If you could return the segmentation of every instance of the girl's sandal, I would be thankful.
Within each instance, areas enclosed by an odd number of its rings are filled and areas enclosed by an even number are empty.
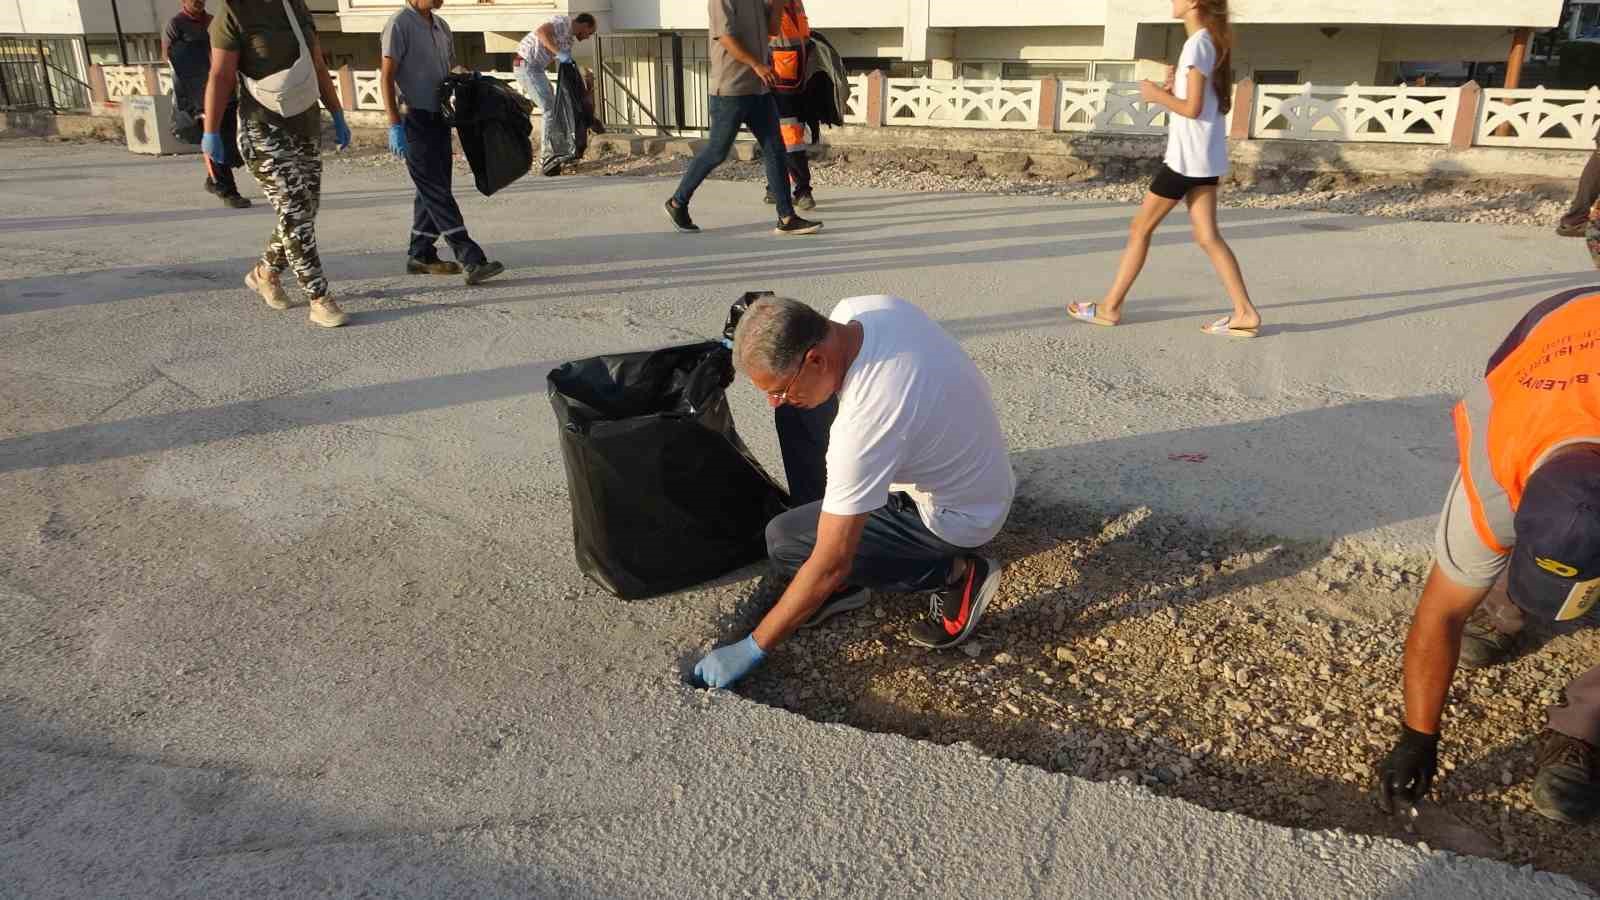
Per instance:
[[[1201,326],[1201,330],[1206,334],[1216,336],[1247,338],[1256,338],[1259,334],[1259,326],[1246,328],[1240,327],[1234,327],[1231,323],[1231,316],[1225,316],[1209,324]]]
[[[1119,322],[1102,318],[1098,314],[1097,304],[1092,302],[1068,302],[1066,309],[1070,317],[1080,321],[1104,327],[1116,327]]]

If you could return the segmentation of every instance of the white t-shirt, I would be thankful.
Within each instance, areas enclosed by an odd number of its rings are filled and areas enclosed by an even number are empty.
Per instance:
[[[536,30],[528,33],[519,43],[516,54],[524,60],[525,66],[534,71],[546,69],[555,58],[539,39]],[[570,54],[573,43],[570,17],[558,14],[549,20],[557,47]]]
[[[1189,37],[1183,46],[1174,78],[1174,95],[1181,100],[1188,99],[1188,70],[1193,67],[1206,77],[1201,88],[1204,93],[1202,110],[1198,118],[1192,119],[1168,112],[1168,141],[1164,161],[1167,167],[1181,175],[1196,178],[1220,177],[1226,174],[1229,167],[1226,128],[1212,80],[1219,56],[1208,30],[1201,29]]]
[[[832,322],[862,324],[863,344],[840,386],[838,412],[830,431],[823,512],[856,516],[886,506],[892,485],[914,498],[923,523],[937,536],[954,545],[971,548],[987,543],[999,532],[1010,510],[1016,482],[987,381],[953,338],[911,302],[896,297],[877,295],[844,299],[831,311]]]

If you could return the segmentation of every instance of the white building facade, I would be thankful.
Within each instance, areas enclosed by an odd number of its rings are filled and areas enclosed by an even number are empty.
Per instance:
[[[848,58],[924,64],[932,77],[996,77],[1010,73],[1022,78],[1045,67],[1087,78],[1095,64],[1164,63],[1176,57],[1175,39],[1181,32],[1169,17],[1169,0],[875,0],[808,0],[809,17]],[[1240,45],[1235,64],[1239,78],[1260,71],[1272,77],[1327,82],[1383,82],[1404,63],[1419,61],[1507,61],[1514,29],[1552,29],[1560,19],[1563,0],[1497,0],[1470,4],[1454,0],[1320,0],[1237,0],[1231,5]],[[602,34],[617,37],[678,33],[686,37],[704,37],[707,21],[706,0],[478,0],[450,0],[442,10],[458,33],[482,33],[485,53],[506,53],[525,33],[555,14],[593,13],[599,20]],[[343,31],[375,33],[403,0],[337,0]],[[901,66],[921,75],[924,66]]]
[[[1071,80],[1120,81],[1159,76],[1176,57],[1183,40],[1182,26],[1171,19],[1168,0],[806,0],[810,21],[838,47],[853,72],[882,69],[893,75],[980,79],[1029,79],[1053,76]],[[1556,27],[1564,0],[1405,0],[1235,0],[1232,11],[1238,40],[1233,74],[1260,82],[1389,85],[1420,63],[1481,63],[1506,68],[1517,33]],[[705,94],[708,8],[706,0],[448,0],[442,11],[458,36],[458,54],[469,66],[506,70],[517,40],[553,15],[589,12],[599,20],[601,38],[578,49],[596,73],[609,117],[644,124],[674,120],[681,102],[687,120],[699,121]],[[403,0],[337,0],[340,28],[348,34],[375,34]],[[354,64],[376,67],[376,46]]]
[[[180,11],[180,0],[0,0],[0,107],[25,106],[20,98],[42,99],[44,78],[47,74],[52,98],[64,109],[78,108],[86,104],[90,65],[163,63],[160,40],[169,20]],[[365,42],[358,38],[354,45],[347,45],[339,33],[339,0],[306,0],[322,35],[323,50],[337,63],[340,56],[354,62]]]

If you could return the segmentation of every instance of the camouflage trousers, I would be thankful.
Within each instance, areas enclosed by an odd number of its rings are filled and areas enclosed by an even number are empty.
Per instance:
[[[239,124],[239,150],[247,166],[276,211],[277,223],[261,260],[275,274],[291,266],[302,289],[308,297],[319,298],[327,295],[328,287],[318,252],[315,230],[315,218],[319,208],[322,170],[319,140],[292,133],[281,127],[256,121],[241,120]]]

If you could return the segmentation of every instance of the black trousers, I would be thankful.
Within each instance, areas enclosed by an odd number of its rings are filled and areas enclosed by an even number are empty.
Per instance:
[[[801,151],[787,153],[787,168],[792,184],[792,194],[798,196],[812,193],[812,178],[807,151]]]
[[[1579,225],[1588,221],[1590,209],[1600,197],[1600,147],[1591,154],[1581,175],[1573,199],[1561,221],[1562,225]]]
[[[869,515],[852,565],[851,585],[840,593],[864,587],[895,592],[917,592],[937,589],[947,584],[957,559],[972,552],[948,543],[927,529],[911,497],[901,493],[891,494],[887,504]],[[770,520],[765,533],[770,563],[775,574],[791,579],[815,548],[826,479],[826,457],[829,430],[838,408],[836,399],[811,411],[782,405],[775,412],[775,424],[790,485],[791,498],[800,505]]]
[[[407,146],[406,163],[416,188],[413,221],[408,250],[410,258],[431,259],[437,255],[436,243],[442,236],[450,246],[456,260],[464,265],[477,265],[487,260],[483,250],[469,237],[461,211],[452,193],[451,130],[435,113],[424,110],[408,110],[404,122]]]

